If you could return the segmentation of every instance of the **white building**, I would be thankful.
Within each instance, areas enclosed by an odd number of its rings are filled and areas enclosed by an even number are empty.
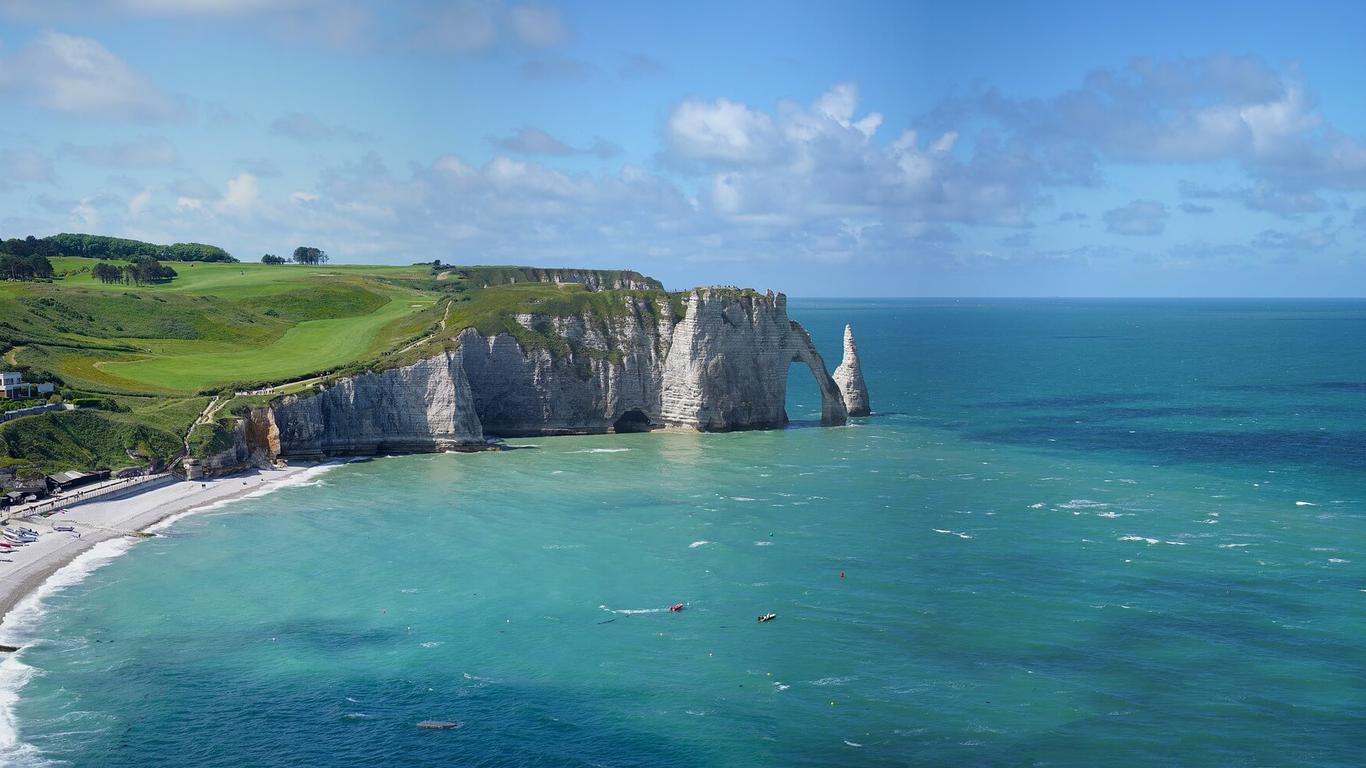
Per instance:
[[[20,372],[0,372],[0,399],[28,399],[38,395],[51,394],[54,390],[54,385],[50,383],[24,383]]]

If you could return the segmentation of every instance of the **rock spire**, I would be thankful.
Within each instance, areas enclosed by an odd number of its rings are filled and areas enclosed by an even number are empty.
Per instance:
[[[871,413],[868,391],[865,383],[851,326],[846,325],[844,333],[844,349],[841,363],[832,375],[840,389],[849,416],[867,416]]]

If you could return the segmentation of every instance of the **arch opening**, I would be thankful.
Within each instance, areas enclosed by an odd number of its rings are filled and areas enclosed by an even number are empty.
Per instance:
[[[616,433],[626,433],[645,432],[649,431],[655,426],[644,412],[638,409],[632,409],[625,413],[615,421],[611,430]]]
[[[799,427],[820,425],[822,416],[822,394],[819,384],[805,362],[799,359],[795,359],[789,363],[786,374],[786,390],[784,398],[784,424]]]

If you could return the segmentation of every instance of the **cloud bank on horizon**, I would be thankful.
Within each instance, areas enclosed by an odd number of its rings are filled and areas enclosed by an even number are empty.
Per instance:
[[[1254,7],[1098,9],[1081,6],[958,7],[904,4],[700,6],[685,9],[461,0],[412,3],[207,0],[0,0],[0,236],[86,231],[163,241],[211,241],[245,260],[311,243],[345,261],[569,264],[639,268],[676,287],[708,282],[743,283],[816,295],[1362,295],[1366,236],[1366,103],[1350,78],[1366,56],[1351,39],[1366,15],[1348,3],[1285,16]],[[1016,14],[986,26],[969,22],[991,14]]]

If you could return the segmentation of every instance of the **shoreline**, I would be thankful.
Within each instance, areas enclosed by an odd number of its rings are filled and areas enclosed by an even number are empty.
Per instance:
[[[317,468],[336,466],[329,463],[280,468],[258,469],[207,480],[181,481],[148,489],[142,492],[106,501],[94,499],[47,518],[12,518],[11,526],[20,525],[39,531],[38,541],[0,555],[0,635],[9,640],[8,622],[15,609],[57,573],[100,543],[145,533],[150,528],[187,513],[277,488],[283,481],[302,476]],[[73,525],[80,536],[54,530],[56,525]]]

